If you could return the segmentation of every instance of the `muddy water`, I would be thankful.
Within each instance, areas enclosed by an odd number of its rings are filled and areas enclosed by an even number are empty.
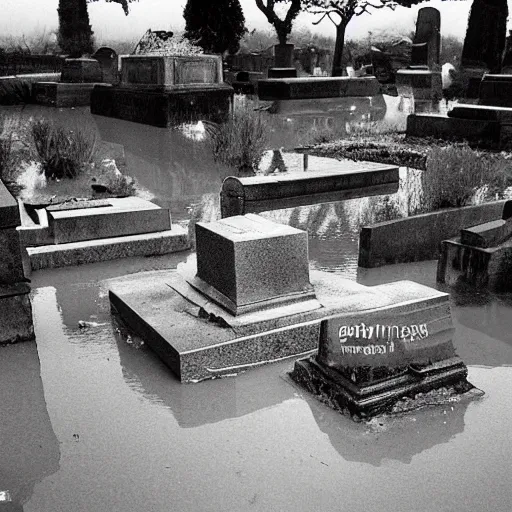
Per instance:
[[[487,393],[484,399],[419,411],[406,417],[357,424],[327,408],[286,380],[291,361],[260,368],[237,377],[182,386],[162,363],[137,339],[122,339],[111,321],[105,279],[134,272],[174,267],[188,256],[184,253],[163,257],[126,260],[34,273],[32,279],[36,342],[0,348],[0,512],[203,511],[376,511],[383,512],[480,511],[509,512],[512,499],[510,484],[512,449],[508,426],[512,420],[512,368],[512,295],[490,295],[463,289],[451,292],[457,351],[469,366],[469,380]],[[270,217],[310,231],[310,264],[369,285],[409,278],[434,287],[435,261],[370,270],[357,269],[358,216],[365,203],[347,201],[340,206],[327,206],[268,213]],[[183,211],[197,198],[204,203],[201,219],[215,214],[214,198],[223,172],[209,176],[208,170],[184,165],[180,175],[169,162],[166,144],[136,148],[136,132],[127,154],[137,155],[141,180],[145,176],[145,185],[170,203],[181,196]],[[203,162],[202,157],[190,155],[195,166]],[[89,328],[79,329],[79,320],[89,321]]]
[[[510,511],[510,465],[512,446],[507,426],[512,420],[512,404],[508,396],[512,380],[512,296],[482,296],[460,292],[451,296],[457,331],[455,342],[458,352],[470,366],[470,381],[487,392],[478,402],[452,404],[396,419],[358,424],[335,413],[295,387],[285,378],[292,362],[267,366],[233,378],[182,386],[161,362],[136,339],[121,339],[111,322],[104,279],[145,269],[173,268],[187,253],[165,257],[129,260],[34,273],[32,285],[37,345],[25,344],[0,349],[0,393],[2,397],[2,455],[0,492],[7,491],[11,501],[0,504],[1,509],[32,512],[79,511],[259,511],[430,511]],[[357,280],[369,284],[410,277],[431,286],[436,262],[361,272]],[[91,322],[89,329],[78,328],[79,319]]]

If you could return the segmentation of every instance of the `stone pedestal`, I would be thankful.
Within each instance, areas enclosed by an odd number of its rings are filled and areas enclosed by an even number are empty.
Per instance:
[[[112,87],[98,86],[94,88],[91,98],[91,113],[161,127],[168,127],[186,122],[191,122],[203,119],[221,123],[227,119],[231,108],[234,92],[232,87],[223,82],[222,61],[220,56],[205,55],[191,56],[125,56],[121,58],[121,85]]]
[[[294,45],[290,43],[286,44],[278,44],[274,46],[274,67],[279,68],[291,68],[293,65],[293,59]]]
[[[80,58],[75,59],[66,59],[62,68],[61,81],[63,83],[99,83],[103,81],[102,72],[100,64],[96,59]]]
[[[233,315],[235,315],[316,298],[309,280],[308,247],[307,233],[289,226],[274,223],[256,215],[249,214],[245,216],[237,216],[208,224],[196,223],[197,274],[189,283]]]
[[[399,96],[414,98],[414,100],[427,100],[437,102],[442,99],[442,75],[440,71],[431,71],[427,69],[400,69],[396,75],[396,85]]]
[[[268,71],[268,75],[267,75],[269,79],[274,78],[296,78],[297,76],[297,72],[296,68],[292,67],[286,68],[281,68],[273,67],[275,68],[270,68]]]

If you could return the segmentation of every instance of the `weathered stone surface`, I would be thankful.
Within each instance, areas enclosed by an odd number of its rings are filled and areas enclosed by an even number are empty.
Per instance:
[[[6,286],[0,285],[0,344],[15,343],[21,341],[28,341],[34,339],[34,331],[32,317],[32,312],[29,294],[30,290],[29,286],[24,283],[19,283],[14,285]]]
[[[113,198],[108,200],[109,206],[100,206],[93,208],[58,210],[52,209],[48,212],[49,228],[55,244],[63,244],[75,242],[163,231],[171,230],[170,214],[167,209],[163,209],[152,203],[135,197],[127,198]]]
[[[435,71],[411,69],[399,69],[396,74],[396,83],[398,94],[402,96],[409,96],[418,99],[423,99],[438,100],[442,99],[442,76],[440,71]]]
[[[424,7],[419,10],[416,26],[416,31],[413,43],[411,57],[411,66],[426,66],[431,70],[437,69],[439,65],[441,41],[441,34],[440,30],[441,24],[441,17],[440,13],[437,9],[430,7]]]
[[[189,121],[206,120],[217,122],[224,122],[228,117],[234,93],[233,88],[225,83],[200,87],[184,88],[164,91],[146,90],[141,90],[131,87],[113,87],[101,85],[94,87],[91,96],[91,113],[160,127],[169,127]]]
[[[43,105],[58,107],[64,107],[89,106],[91,102],[91,94],[95,85],[94,83],[71,83],[49,82],[38,82],[33,85],[33,96],[35,103]],[[109,87],[107,84],[105,87]]]
[[[479,95],[479,104],[486,105],[508,107],[512,107],[512,75],[506,75],[486,74],[483,78],[480,84]]]
[[[361,230],[360,236],[358,265],[367,268],[372,268],[391,264],[438,259],[440,251],[440,245],[443,240],[460,235],[460,230],[468,226],[484,223],[500,217],[506,200],[460,208],[447,209],[397,220],[379,223],[369,226],[364,226]]]
[[[190,283],[235,315],[251,310],[264,308],[279,303],[304,300],[315,296],[309,280],[309,270],[307,233],[288,226],[275,223],[258,216],[250,214],[245,216],[238,216],[207,224],[203,223],[196,223],[197,279]]]
[[[503,123],[512,123],[512,108],[493,106],[462,104],[457,104],[447,113],[448,117],[469,120],[496,121]]]
[[[0,284],[12,284],[23,280],[24,276],[19,236],[15,227],[0,229]]]
[[[273,100],[323,98],[370,96],[374,96],[380,94],[380,85],[375,77],[359,77],[355,78],[349,77],[307,77],[305,78],[287,78],[260,80],[258,83],[258,91],[259,99],[271,101]]]
[[[435,114],[414,114],[407,117],[407,122],[406,135],[412,137],[431,137],[448,140],[466,140],[472,142],[477,142],[491,147],[500,145],[500,123],[496,121],[468,119],[463,119]]]
[[[223,80],[222,69],[222,61],[220,56],[209,55],[183,56],[130,55],[121,57],[121,82],[123,86],[150,87],[160,86],[167,87],[186,87],[209,84],[222,84]]]
[[[118,63],[118,56],[116,51],[111,48],[105,47],[101,47],[94,53],[92,57],[99,62],[101,69],[102,74],[102,78],[101,82],[106,83],[115,84],[119,82]]]
[[[461,244],[475,247],[486,248],[493,247],[505,242],[508,238],[512,237],[512,221],[508,221],[501,219],[496,220],[461,230]]]
[[[16,200],[7,189],[0,179],[0,229],[19,226],[21,222],[18,204]]]
[[[468,284],[476,288],[499,292],[509,292],[512,288],[512,239],[496,247],[484,248],[465,245],[461,243],[460,238],[455,238],[450,240],[443,240],[437,271],[437,281],[453,286],[462,283]]]
[[[78,58],[76,59],[66,59],[62,69],[61,82],[66,83],[98,83],[102,82],[102,72],[100,64],[97,60],[86,58]]]
[[[396,191],[399,180],[399,167],[365,162],[348,163],[326,158],[308,157],[308,171],[297,173],[293,172],[280,174],[276,176],[269,175],[244,178],[229,177],[224,180],[221,192],[221,214],[223,218],[235,215],[316,203],[333,201],[347,198],[389,193]]]
[[[186,230],[180,226],[173,226],[171,230],[154,233],[126,236],[90,241],[69,243],[57,245],[53,244],[37,247],[28,247],[27,250],[32,271],[47,268],[55,268],[67,266],[74,266],[91,263],[140,256],[147,256],[167,254],[191,249]]]
[[[461,65],[463,68],[468,67],[475,67],[486,68],[493,73],[499,73],[501,70],[501,61],[505,43],[508,12],[507,0],[474,0],[470,13],[468,25],[461,58]]]
[[[343,315],[348,325],[366,313],[374,314],[377,309],[390,321],[426,308],[431,301],[443,300],[444,294],[409,281],[405,281],[372,287],[366,287],[330,273],[311,271],[311,279],[319,301],[323,307],[299,312],[287,306],[239,316],[234,316],[215,308],[203,294],[189,295],[183,290],[187,285],[177,271],[148,272],[115,279],[109,282],[111,304],[124,320],[159,356],[183,382],[191,382],[235,373],[287,357],[300,355],[318,349],[321,319]]]

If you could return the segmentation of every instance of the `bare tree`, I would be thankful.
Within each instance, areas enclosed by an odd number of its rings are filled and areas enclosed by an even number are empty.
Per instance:
[[[288,37],[292,29],[293,22],[300,12],[301,10],[301,0],[290,0],[290,6],[284,19],[279,18],[275,11],[275,3],[288,3],[289,0],[265,0],[256,0],[256,4],[266,17],[269,22],[275,29],[280,45],[286,45]]]
[[[345,41],[345,37],[346,27],[354,16],[359,16],[365,13],[371,14],[371,9],[381,9],[386,7],[393,9],[399,4],[408,6],[419,1],[410,1],[398,2],[394,0],[303,0],[303,5],[309,13],[320,15],[319,19],[313,24],[317,25],[326,17],[331,20],[336,27],[336,37],[332,76],[343,76],[343,71],[342,60]]]

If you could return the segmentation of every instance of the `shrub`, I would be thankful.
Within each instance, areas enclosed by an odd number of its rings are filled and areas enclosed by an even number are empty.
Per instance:
[[[30,83],[17,79],[0,80],[0,105],[8,105],[25,104],[31,101],[32,92]]]
[[[421,208],[427,211],[431,211],[443,208],[467,206],[471,203],[477,191],[483,187],[504,179],[505,161],[494,157],[474,151],[467,144],[457,146],[433,147],[428,154],[426,164],[426,170],[423,174],[422,181]]]
[[[57,126],[46,120],[41,119],[33,122],[31,129],[37,153],[39,157],[46,177],[51,179],[74,178],[80,173],[84,165],[92,161],[96,147],[96,138],[94,134],[80,129],[70,130],[61,126]]]
[[[259,165],[260,161],[268,143],[269,128],[261,113],[257,112],[246,106],[238,107],[226,123],[219,125],[212,123],[204,123],[208,137],[208,142],[211,148],[215,160],[234,168],[241,174],[254,174]]]

